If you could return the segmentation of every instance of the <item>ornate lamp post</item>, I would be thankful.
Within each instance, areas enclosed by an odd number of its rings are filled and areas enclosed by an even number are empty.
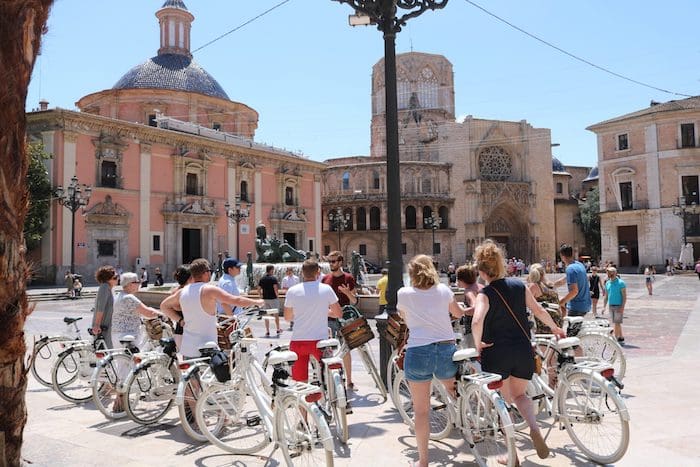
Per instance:
[[[70,270],[71,274],[75,274],[75,214],[80,208],[88,205],[91,195],[92,187],[84,184],[79,184],[77,176],[73,175],[70,183],[65,189],[61,186],[58,186],[55,191],[55,195],[60,204],[70,210],[71,214],[71,251]]]
[[[424,228],[431,229],[432,231],[432,247],[431,251],[433,256],[437,254],[436,249],[435,236],[435,232],[439,227],[442,222],[442,219],[434,213],[429,217],[424,219]]]
[[[233,207],[227,200],[224,206],[226,215],[231,223],[236,224],[236,257],[240,262],[240,247],[239,243],[240,235],[240,222],[246,222],[250,215],[249,210],[250,205],[247,202],[241,203],[240,197],[236,197]]]
[[[396,312],[396,293],[402,285],[403,262],[402,255],[399,148],[398,141],[398,116],[395,41],[396,35],[410,18],[417,17],[426,11],[444,8],[449,0],[332,0],[341,3],[348,3],[357,13],[349,17],[351,26],[375,24],[383,34],[385,50],[385,81],[386,118],[387,182],[387,236],[389,267],[389,278],[386,296],[388,302],[387,312]],[[406,11],[401,16],[396,16],[399,9]]]
[[[678,205],[673,205],[673,214],[679,216],[682,220],[683,225],[682,230],[682,246],[685,247],[687,240],[687,225],[689,216],[697,214],[698,205],[694,202],[689,205],[686,201],[686,196],[680,196]]]
[[[343,210],[339,207],[334,210],[330,210],[328,215],[329,225],[329,230],[334,230],[338,232],[338,250],[341,251],[341,239],[342,231],[346,230],[346,228],[350,219],[350,214],[343,214]]]

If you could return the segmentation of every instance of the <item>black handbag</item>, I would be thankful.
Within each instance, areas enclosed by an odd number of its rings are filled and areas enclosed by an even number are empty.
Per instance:
[[[229,381],[231,378],[229,362],[229,356],[227,352],[219,350],[212,355],[210,360],[209,365],[211,369],[218,381],[223,383]]]

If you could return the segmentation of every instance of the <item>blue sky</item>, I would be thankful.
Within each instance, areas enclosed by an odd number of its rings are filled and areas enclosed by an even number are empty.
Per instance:
[[[271,12],[195,53],[195,60],[217,79],[232,100],[250,105],[260,114],[256,140],[304,153],[315,160],[369,153],[371,68],[383,55],[383,39],[376,27],[350,28],[347,18],[352,8],[331,0],[291,0]],[[412,50],[445,55],[454,66],[456,116],[519,121],[525,119],[534,126],[552,129],[553,154],[567,165],[597,165],[595,136],[584,128],[594,123],[647,107],[652,99],[660,102],[683,98],[627,82],[572,59],[511,28],[463,0],[450,0],[446,8],[412,19],[397,37],[397,54]],[[700,46],[697,40],[698,0],[643,1],[477,0],[481,6],[525,30],[598,65],[656,87],[687,95],[700,95]],[[72,109],[80,96],[110,88],[132,67],[155,55],[160,42],[156,14],[164,0],[128,0],[112,1],[56,0],[29,90],[27,110],[37,107],[40,97],[49,100],[50,106]],[[193,15],[192,48],[196,48],[280,3],[282,0],[184,0]]]

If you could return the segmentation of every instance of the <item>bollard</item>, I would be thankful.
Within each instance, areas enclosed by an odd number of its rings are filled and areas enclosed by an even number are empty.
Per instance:
[[[391,356],[392,350],[391,346],[384,336],[386,332],[388,315],[387,315],[386,311],[374,317],[375,319],[376,325],[379,336],[379,347],[380,351],[379,356],[379,368],[382,381],[384,382],[385,386],[388,386],[387,376],[387,369],[390,356]]]

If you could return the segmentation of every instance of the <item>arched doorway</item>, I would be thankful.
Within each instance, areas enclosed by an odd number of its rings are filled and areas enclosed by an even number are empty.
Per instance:
[[[530,237],[530,228],[525,216],[527,214],[506,203],[502,203],[492,210],[485,224],[485,234],[487,238],[491,238],[503,248],[507,257],[513,257],[522,258],[528,261],[536,260],[532,256]]]

